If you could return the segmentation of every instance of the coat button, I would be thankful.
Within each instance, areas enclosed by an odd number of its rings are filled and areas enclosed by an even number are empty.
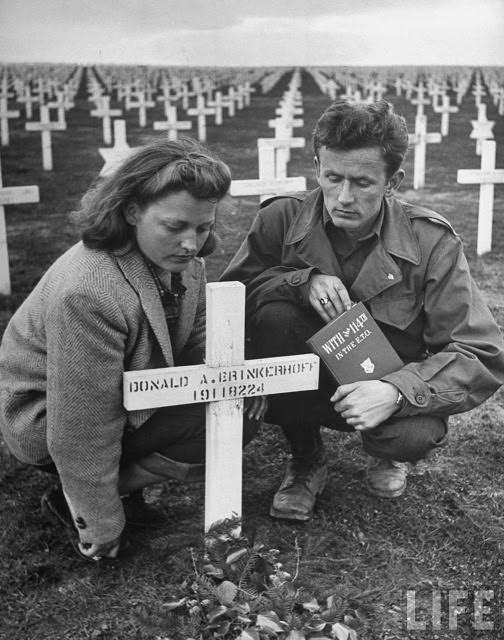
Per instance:
[[[426,400],[424,395],[422,394],[418,394],[415,396],[416,402],[420,404],[424,404]]]
[[[78,516],[75,520],[76,526],[80,529],[85,529],[87,526],[82,516]]]

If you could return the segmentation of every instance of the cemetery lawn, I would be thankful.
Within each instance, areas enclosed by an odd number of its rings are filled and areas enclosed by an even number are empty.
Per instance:
[[[372,498],[364,487],[365,458],[357,435],[323,431],[330,462],[329,481],[310,522],[298,524],[271,519],[267,513],[288,456],[279,428],[266,424],[244,454],[243,511],[245,534],[269,548],[278,548],[285,569],[294,574],[299,563],[296,584],[310,597],[324,599],[331,594],[363,640],[504,638],[502,586],[504,575],[504,396],[500,390],[480,408],[452,418],[449,443],[432,457],[418,475],[410,476],[406,493],[396,500]],[[149,490],[149,499],[158,501],[172,518],[171,525],[159,530],[127,529],[128,544],[119,562],[97,565],[76,558],[62,531],[42,521],[39,506],[41,494],[51,485],[51,478],[18,464],[0,444],[0,640],[108,640],[173,638],[173,622],[163,605],[176,593],[182,579],[192,571],[190,548],[201,547],[203,524],[203,486],[172,483]],[[11,145],[1,150],[4,186],[38,184],[41,204],[6,207],[13,295],[0,298],[0,331],[52,261],[78,238],[68,216],[101,168],[101,122],[88,116],[92,105],[81,99],[67,114],[67,131],[53,133],[54,171],[42,172],[40,134],[26,133],[21,120],[11,121]],[[473,97],[468,95],[450,121],[450,134],[441,144],[428,146],[424,190],[412,190],[413,155],[408,156],[405,167],[407,174],[400,193],[404,199],[421,203],[447,216],[463,239],[472,272],[501,328],[504,324],[504,188],[495,188],[493,251],[478,258],[475,254],[479,189],[477,185],[456,185],[457,169],[480,168],[469,121],[477,116]],[[272,136],[267,125],[290,74],[268,95],[253,94],[252,104],[219,127],[208,125],[208,146],[230,164],[235,179],[257,177],[257,138]],[[218,224],[222,241],[216,253],[207,259],[209,280],[216,280],[240,243],[257,209],[257,198],[235,199],[234,203],[221,211]],[[310,189],[315,184],[309,140],[316,118],[330,102],[303,73],[304,128],[293,135],[306,137],[307,148],[293,150],[288,176],[306,175]],[[139,129],[137,112],[126,112],[128,142],[132,147],[161,134],[152,131],[152,121],[162,119],[162,107],[156,107],[155,115],[149,111],[147,128]],[[488,609],[483,619],[493,621],[493,631],[473,629],[472,594],[478,590],[494,590],[494,599],[483,602]],[[449,589],[462,591],[457,631],[449,631],[446,604]],[[496,121],[497,167],[504,167],[504,120],[489,103],[487,117]],[[406,630],[407,590],[415,592],[415,623],[425,623],[425,630]],[[389,93],[390,98],[413,130],[415,107]],[[432,597],[442,595],[442,629],[432,628]],[[428,131],[439,131],[440,116],[427,107]]]

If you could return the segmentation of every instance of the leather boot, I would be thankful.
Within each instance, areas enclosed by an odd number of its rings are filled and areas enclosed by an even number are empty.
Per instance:
[[[297,425],[293,427],[283,429],[290,446],[292,454],[287,466],[281,485],[274,497],[270,512],[271,517],[304,521],[308,520],[312,515],[317,496],[324,490],[328,474],[327,461],[318,425]]]

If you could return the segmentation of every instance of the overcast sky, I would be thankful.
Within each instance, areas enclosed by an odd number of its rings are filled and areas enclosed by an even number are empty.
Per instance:
[[[448,65],[504,65],[504,0],[0,0],[0,62],[45,62],[228,66],[339,65]]]

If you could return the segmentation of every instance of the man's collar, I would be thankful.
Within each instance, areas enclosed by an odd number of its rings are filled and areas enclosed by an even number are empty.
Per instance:
[[[419,243],[413,230],[409,217],[404,210],[401,202],[392,196],[383,200],[381,211],[379,234],[385,250],[391,254],[415,264],[419,264],[421,259]],[[324,212],[323,196],[320,186],[307,194],[286,236],[286,244],[294,244],[306,237],[317,223],[324,223]]]
[[[360,237],[356,240],[356,243],[360,243],[374,236],[379,236],[382,228],[384,213],[384,208],[383,203],[369,230],[364,236]],[[330,215],[325,205],[324,204],[322,213],[324,226],[328,229],[328,225],[333,225],[332,220]],[[338,229],[335,226],[334,229]]]

